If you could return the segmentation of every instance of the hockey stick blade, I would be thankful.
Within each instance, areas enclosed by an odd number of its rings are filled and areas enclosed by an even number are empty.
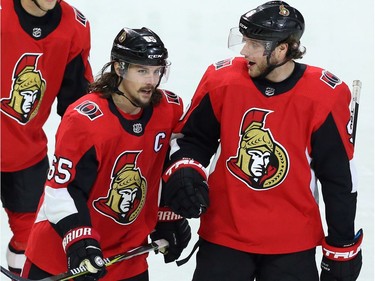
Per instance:
[[[152,242],[144,246],[140,246],[125,253],[119,254],[103,259],[105,264],[107,267],[124,260],[130,259],[130,258],[150,252],[154,251],[157,253],[158,251],[168,247],[169,246],[168,242],[164,239],[160,239]],[[82,275],[89,273],[86,267],[83,266],[78,268],[72,269],[66,272],[56,275],[37,280],[34,280],[21,277],[13,273],[1,266],[1,272],[5,275],[11,279],[15,281],[63,281],[75,278]]]

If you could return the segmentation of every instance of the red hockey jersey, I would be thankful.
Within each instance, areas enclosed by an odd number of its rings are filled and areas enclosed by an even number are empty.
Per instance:
[[[142,113],[134,116],[125,114],[117,109],[112,100],[104,99],[95,94],[88,94],[70,106],[65,114],[57,131],[55,154],[35,223],[29,239],[26,256],[39,267],[54,275],[67,270],[66,257],[62,247],[62,239],[52,226],[78,210],[84,214],[88,208],[92,226],[100,235],[100,242],[104,257],[111,256],[145,244],[149,233],[154,229],[157,221],[158,204],[162,170],[169,147],[169,141],[172,133],[182,115],[183,109],[182,99],[170,92],[164,91],[160,105],[145,108]],[[103,280],[121,280],[142,273],[147,269],[146,256],[142,255],[108,268],[108,272]]]
[[[40,18],[32,16],[25,12],[21,5],[19,0],[10,0],[2,2],[1,21],[1,40],[2,44],[1,53],[1,162],[1,171],[6,172],[18,171],[31,166],[44,158],[47,153],[47,139],[42,127],[45,123],[50,113],[52,104],[57,96],[57,111],[61,116],[69,104],[86,93],[87,84],[93,80],[91,68],[88,61],[90,46],[90,29],[89,22],[80,12],[63,1],[57,3],[55,8]]]
[[[172,155],[172,162],[187,156],[207,166],[211,162],[208,182],[210,203],[207,212],[201,216],[199,235],[208,241],[243,251],[264,254],[290,253],[313,248],[322,242],[323,232],[318,203],[317,179],[322,185],[322,190],[325,201],[329,234],[337,241],[353,240],[356,194],[351,167],[353,155],[353,146],[351,138],[351,122],[349,106],[352,96],[346,84],[329,72],[319,68],[296,63],[291,77],[280,83],[272,83],[264,79],[251,79],[248,73],[246,59],[236,58],[221,61],[209,67],[201,80],[194,96],[181,130],[184,137],[178,139]]]

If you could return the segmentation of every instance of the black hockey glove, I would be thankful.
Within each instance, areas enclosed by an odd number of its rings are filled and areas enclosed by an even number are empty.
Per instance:
[[[207,178],[202,165],[191,159],[183,159],[176,162],[167,169],[163,176],[165,184],[163,188],[163,200],[175,213],[187,218],[198,218],[203,213],[204,213],[209,205]]]
[[[322,244],[323,254],[321,265],[321,281],[356,281],[359,275],[362,265],[362,260],[361,245],[363,237],[363,233],[361,228],[356,235],[352,243],[350,243],[341,247],[335,247],[328,245],[325,239]]]
[[[180,256],[184,248],[186,248],[191,238],[191,229],[187,220],[175,214],[171,211],[163,207],[163,210],[159,210],[159,220],[156,226],[154,231],[150,235],[152,241],[160,239],[164,239],[168,241],[169,245],[163,253],[165,263],[169,263],[177,260]]]
[[[97,233],[90,227],[80,227],[69,231],[64,237],[63,242],[63,246],[67,256],[68,270],[73,269],[81,266],[85,266],[90,273],[77,277],[73,280],[80,281],[93,281],[97,280],[105,275],[107,271],[104,264],[102,252],[98,241],[99,237]]]

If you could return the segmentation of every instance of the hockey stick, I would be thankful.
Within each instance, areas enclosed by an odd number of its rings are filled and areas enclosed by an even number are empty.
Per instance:
[[[358,116],[359,106],[360,95],[362,84],[363,83],[359,80],[355,80],[353,81],[352,90],[352,98],[350,111],[351,113],[351,119],[350,126],[352,130],[352,137],[351,135],[353,146],[355,143],[356,133]]]
[[[110,266],[121,261],[129,259],[133,257],[153,251],[161,250],[168,247],[168,242],[163,239],[153,241],[153,242],[144,246],[141,246],[124,253],[115,255],[107,258],[103,259],[106,266]],[[75,268],[63,273],[56,275],[37,280],[35,281],[62,281],[71,279],[89,273],[89,272],[85,266]],[[1,272],[11,279],[15,281],[33,281],[30,279],[24,278],[17,275],[13,273],[1,266]]]

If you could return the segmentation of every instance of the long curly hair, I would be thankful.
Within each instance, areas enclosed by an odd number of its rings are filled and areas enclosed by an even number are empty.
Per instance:
[[[279,43],[279,44],[283,43],[287,43],[288,44],[288,48],[287,52],[286,57],[292,59],[300,59],[304,56],[306,52],[306,48],[300,44],[300,41],[292,37],[294,36],[291,36],[285,40],[284,41]]]

